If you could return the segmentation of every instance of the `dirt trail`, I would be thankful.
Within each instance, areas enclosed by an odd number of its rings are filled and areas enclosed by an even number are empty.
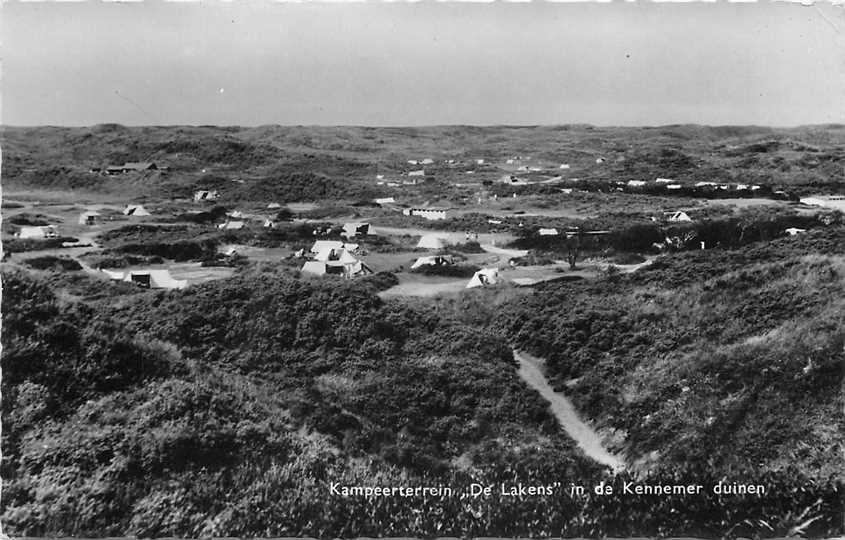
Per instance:
[[[514,350],[514,357],[520,364],[519,376],[530,386],[539,392],[550,404],[553,413],[569,436],[575,441],[588,457],[617,471],[625,469],[625,463],[605,449],[598,434],[588,425],[579,418],[575,409],[569,400],[562,394],[554,391],[547,381],[541,369],[543,361],[526,353]]]

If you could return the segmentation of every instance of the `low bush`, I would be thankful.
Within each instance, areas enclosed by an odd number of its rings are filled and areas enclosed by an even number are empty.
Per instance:
[[[35,257],[24,259],[23,264],[32,268],[39,270],[72,271],[82,270],[82,266],[74,259],[67,257],[63,257],[48,255],[47,256]]]

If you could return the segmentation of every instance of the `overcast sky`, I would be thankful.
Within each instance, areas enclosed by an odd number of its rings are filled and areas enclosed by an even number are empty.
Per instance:
[[[2,121],[8,125],[88,125],[107,122],[127,124],[322,125],[538,124],[659,125],[672,123],[790,125],[845,121],[845,20],[842,7],[777,4],[669,4],[647,3],[579,4],[525,3],[383,3],[327,4],[232,2],[177,3],[148,0],[138,3],[2,2]]]

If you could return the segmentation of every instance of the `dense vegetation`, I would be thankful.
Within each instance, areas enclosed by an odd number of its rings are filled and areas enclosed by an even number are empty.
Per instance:
[[[177,292],[134,294],[129,302],[70,302],[58,299],[43,281],[15,272],[4,275],[3,431],[4,524],[11,530],[30,535],[174,534],[263,534],[266,527],[278,534],[361,534],[375,526],[365,512],[350,530],[345,517],[331,516],[331,502],[320,483],[327,478],[366,480],[371,472],[403,482],[446,482],[466,467],[486,469],[492,464],[534,459],[578,477],[592,477],[598,470],[579,457],[551,417],[542,399],[519,383],[507,345],[494,336],[461,325],[440,323],[435,312],[381,303],[366,284],[300,281],[276,274],[253,274]],[[257,505],[260,492],[267,506]],[[314,521],[300,518],[313,512]]]
[[[635,274],[610,276],[595,282],[557,283],[538,288],[535,296],[521,299],[500,311],[499,324],[521,346],[548,359],[550,374],[574,397],[580,409],[621,440],[619,449],[633,461],[657,453],[653,467],[670,469],[692,461],[703,461],[718,469],[754,462],[762,470],[780,471],[790,463],[808,477],[841,476],[841,449],[845,444],[842,415],[845,309],[841,292],[845,287],[845,231],[839,226],[738,249],[699,251],[661,258]]]
[[[577,178],[584,184],[616,189],[615,180],[670,178],[684,183],[727,182],[762,185],[761,193],[786,189],[793,195],[820,191],[845,192],[843,172],[845,127],[838,125],[777,129],[753,127],[714,127],[683,125],[646,128],[601,128],[583,125],[534,127],[331,128],[266,126],[251,128],[225,127],[131,127],[104,125],[83,128],[5,128],[2,135],[4,151],[3,179],[11,187],[179,197],[189,196],[194,189],[219,189],[226,201],[260,200],[311,201],[334,198],[368,199],[399,194],[396,188],[374,184],[376,173],[397,181],[409,168],[406,160],[426,155],[436,161],[426,168],[426,181],[400,189],[424,200],[464,191],[453,186],[466,181],[498,183],[504,171],[493,166],[516,154],[531,154],[535,160],[549,162],[554,174],[563,173],[564,179]],[[169,169],[107,177],[88,170],[140,159],[156,162]],[[722,197],[721,190],[709,193],[681,192],[661,195]],[[510,196],[511,186],[495,185],[493,192]],[[526,192],[558,189],[551,185],[527,188]],[[567,172],[555,169],[560,162],[572,166]],[[730,196],[741,197],[753,192],[730,191]],[[474,159],[486,158],[487,165],[475,166]],[[459,161],[453,165],[443,164],[445,158]],[[604,157],[605,163],[596,165],[596,157]]]

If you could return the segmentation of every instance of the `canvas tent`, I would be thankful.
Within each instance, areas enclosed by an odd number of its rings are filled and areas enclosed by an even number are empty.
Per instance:
[[[445,257],[441,256],[426,256],[418,258],[412,265],[410,269],[415,269],[419,268],[423,266],[439,266],[451,264],[451,261]]]
[[[187,280],[175,280],[167,269],[145,269],[143,270],[132,270],[124,272],[119,272],[104,270],[103,271],[110,279],[128,282],[135,283],[142,287],[149,288],[181,289],[187,287]]]
[[[342,252],[334,256],[336,257],[329,260],[318,260],[308,261],[302,266],[301,273],[321,276],[326,275],[338,275],[347,278],[351,278],[372,273],[372,271],[367,265],[362,262],[357,260],[344,250],[339,250]]]
[[[311,248],[309,252],[316,254],[328,249],[333,249],[337,250],[344,249],[351,252],[356,250],[358,248],[358,244],[350,243],[345,243],[341,241],[327,240],[317,240]]]
[[[235,230],[242,229],[245,223],[242,221],[237,221],[227,220],[226,222],[218,225],[219,229],[231,230]]]
[[[81,214],[78,221],[79,225],[94,225],[98,221],[101,216],[98,212],[94,211],[88,211]]]
[[[281,208],[281,205],[278,203],[273,202],[275,203],[269,203],[267,207],[269,209],[276,209]]]
[[[558,233],[557,229],[553,228],[541,228],[538,232],[540,236],[554,236],[558,235]]]
[[[668,220],[671,222],[691,222],[692,220],[686,213],[682,211],[678,211],[671,214]]]
[[[17,236],[22,239],[46,239],[57,238],[58,234],[54,226],[50,225],[46,226],[22,226]]]
[[[340,234],[348,238],[352,238],[358,235],[370,235],[375,234],[374,229],[367,223],[346,223],[343,227],[343,232]]]
[[[128,216],[141,217],[150,216],[151,214],[141,205],[129,205],[124,209],[123,214]]]
[[[498,269],[494,268],[484,268],[475,273],[465,288],[473,288],[496,284],[498,280]]]
[[[447,244],[446,240],[442,237],[435,234],[428,234],[422,236],[419,241],[416,247],[423,249],[440,249],[444,248]]]
[[[219,193],[215,190],[209,191],[203,190],[199,190],[194,193],[194,201],[198,201],[215,200],[219,198]]]

